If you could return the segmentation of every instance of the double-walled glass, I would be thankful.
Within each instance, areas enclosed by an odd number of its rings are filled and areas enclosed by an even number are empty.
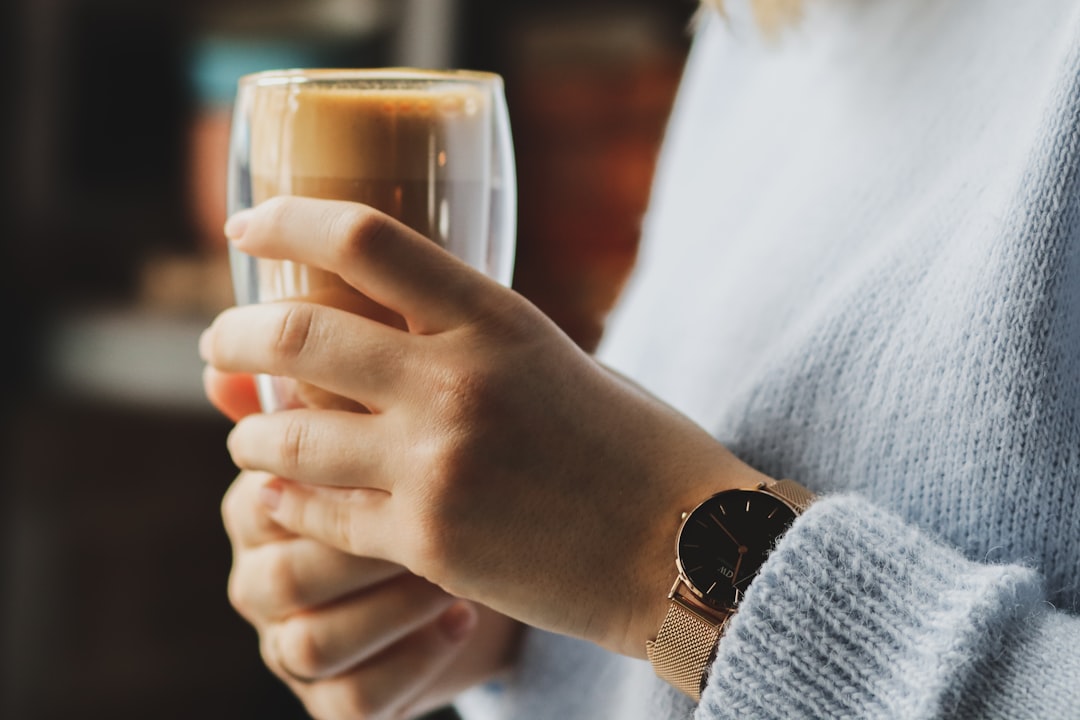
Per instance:
[[[241,78],[233,115],[228,182],[228,212],[232,214],[280,194],[362,202],[390,215],[449,250],[470,265],[509,286],[512,277],[516,223],[516,186],[512,143],[502,81],[497,74],[461,71],[439,72],[404,69],[339,70],[309,69],[258,73]],[[288,261],[256,259],[232,249],[231,262],[236,299],[240,304],[304,297],[378,315],[378,311],[333,274]],[[332,404],[332,399],[282,378],[260,377],[257,385],[265,411],[299,405]]]

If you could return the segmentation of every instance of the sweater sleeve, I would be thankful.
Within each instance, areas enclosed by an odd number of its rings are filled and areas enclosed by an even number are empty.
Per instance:
[[[695,717],[701,720],[717,718],[1080,718],[1080,618],[1055,609],[1046,602],[1038,573],[1022,566],[982,564],[971,561],[867,501],[850,495],[820,499],[794,524],[765,563],[719,645],[717,658]]]

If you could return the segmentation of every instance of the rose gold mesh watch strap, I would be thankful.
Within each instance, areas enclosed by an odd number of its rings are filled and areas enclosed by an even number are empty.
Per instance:
[[[697,701],[700,697],[704,678],[727,618],[717,620],[706,617],[689,605],[679,595],[674,595],[656,640],[647,642],[647,656],[659,676]]]
[[[799,514],[804,512],[808,507],[815,497],[812,492],[801,485],[789,479],[784,479],[766,486],[764,490],[784,500],[793,506]]]

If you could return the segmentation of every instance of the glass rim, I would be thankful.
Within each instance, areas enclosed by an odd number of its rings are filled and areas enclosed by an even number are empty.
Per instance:
[[[380,67],[376,68],[288,68],[267,70],[246,74],[239,78],[239,86],[268,86],[298,84],[345,83],[356,81],[369,82],[466,82],[474,84],[497,85],[502,83],[502,76],[493,72],[460,69],[442,70],[402,67]]]

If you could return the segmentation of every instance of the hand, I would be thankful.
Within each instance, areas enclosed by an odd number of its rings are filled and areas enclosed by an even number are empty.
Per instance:
[[[228,446],[237,465],[274,474],[262,491],[274,519],[291,530],[360,555],[396,562],[459,597],[469,598],[530,624],[587,639],[638,658],[663,619],[674,568],[672,549],[680,512],[720,489],[749,486],[766,479],[742,463],[691,421],[609,372],[583,353],[534,306],[388,217],[358,204],[280,197],[232,220],[227,228],[240,250],[259,256],[304,262],[339,273],[351,286],[403,317],[408,329],[391,328],[341,310],[304,302],[280,302],[229,309],[218,317],[199,343],[203,357],[220,370],[292,376],[371,408],[372,415],[304,409],[247,417],[232,432]]]
[[[354,557],[316,541],[296,536],[273,521],[257,497],[268,476],[242,472],[225,496],[221,510],[234,551],[234,563],[229,582],[229,601],[258,630],[264,662],[301,700],[314,718],[391,717],[415,716],[448,703],[458,692],[494,676],[509,665],[520,630],[517,623],[481,606],[457,600],[427,582],[390,563]],[[203,379],[208,397],[225,414],[235,420],[259,410],[252,376],[225,374],[208,367]]]
[[[228,587],[231,604],[258,630],[264,663],[299,697],[313,717],[322,719],[358,717],[372,718],[416,716],[447,703],[459,692],[507,668],[518,631],[516,623],[487,609],[453,597],[398,566],[386,562],[351,556],[318,542],[296,536],[271,521],[257,497],[268,476],[242,472],[223,500],[223,517],[236,554]]]

